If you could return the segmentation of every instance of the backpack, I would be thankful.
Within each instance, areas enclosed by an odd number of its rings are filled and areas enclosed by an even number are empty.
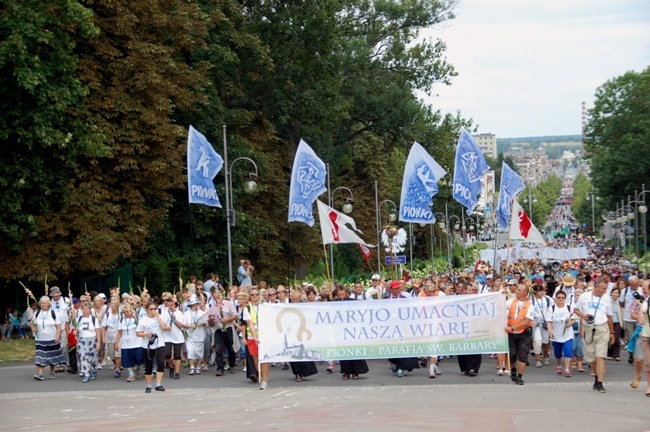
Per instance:
[[[53,309],[50,309],[53,320],[56,320],[56,315]],[[43,309],[39,309],[36,313],[34,319],[35,320],[37,319],[39,315],[42,310]]]
[[[570,305],[568,304],[566,305],[569,313],[571,312],[570,309]],[[553,314],[555,310],[555,305],[553,305],[552,308]]]

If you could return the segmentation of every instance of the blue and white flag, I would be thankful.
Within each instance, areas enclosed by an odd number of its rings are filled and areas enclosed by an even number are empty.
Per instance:
[[[404,171],[401,196],[399,220],[404,222],[419,223],[435,223],[435,217],[431,209],[432,203],[432,198],[438,191],[438,181],[447,173],[428,153],[419,143],[414,142],[409,154]]]
[[[453,198],[461,204],[466,207],[466,214],[471,215],[478,201],[478,196],[482,189],[482,178],[489,169],[489,167],[481,150],[467,130],[463,129],[461,132],[456,150],[453,186]]]
[[[212,146],[202,134],[190,126],[188,134],[187,161],[187,168],[189,203],[202,204],[215,207],[221,207],[216,188],[213,182],[214,178],[221,169],[223,165],[223,159],[215,151]]]
[[[325,185],[327,173],[326,165],[315,153],[307,143],[301,140],[296,153],[293,165],[291,178],[289,202],[289,209],[288,222],[296,221],[305,223],[310,226],[314,226],[313,208],[313,204],[319,195],[328,190]]]
[[[509,220],[511,213],[511,204],[516,195],[526,187],[521,177],[504,162],[503,162],[498,206],[496,211],[497,215],[497,230],[502,231],[506,231],[508,228]]]

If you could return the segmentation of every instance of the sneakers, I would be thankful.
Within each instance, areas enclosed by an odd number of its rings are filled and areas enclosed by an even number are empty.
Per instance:
[[[90,378],[91,380],[95,380],[97,377],[97,372],[96,370],[92,370],[90,374]]]
[[[282,367],[282,370],[288,370],[290,367],[288,363],[284,363]]]
[[[114,373],[114,378],[120,378],[121,374],[121,371],[119,370],[115,370]]]
[[[536,362],[535,366],[539,368],[540,367],[542,367],[542,362],[540,361],[536,361]]]
[[[173,377],[175,373],[175,372],[174,368],[170,368],[169,371],[169,377],[172,378],[173,378]]]
[[[516,372],[514,375],[511,371],[510,377],[511,379],[511,381],[516,382],[517,380]]]
[[[393,373],[397,373],[398,369],[396,365],[393,365],[392,369],[391,367],[391,372]]]
[[[398,369],[397,372],[397,377],[404,377],[404,375],[402,369]]]
[[[190,368],[189,373],[187,374],[191,375],[194,375],[195,371],[194,368]]]
[[[145,393],[151,393],[152,390],[151,387],[147,387],[145,390]]]
[[[219,377],[224,375],[224,373],[221,369],[217,369],[216,373],[215,375]]]
[[[547,366],[549,366],[550,365],[550,361],[548,357],[544,360],[543,364]]]
[[[565,376],[567,377],[571,377],[571,373],[569,369],[566,369],[564,372]]]
[[[606,391],[602,383],[598,382],[595,382],[592,388],[594,391],[598,391],[600,393],[606,393]]]
[[[504,373],[503,369],[499,369],[497,373],[498,376],[503,376],[504,374]]]
[[[230,370],[230,367],[227,363],[224,367],[224,371],[226,371]]]
[[[247,368],[245,366],[242,370],[242,372],[247,372]]]
[[[201,374],[201,369],[197,368],[195,370],[195,374],[197,375]]]
[[[524,385],[524,383],[523,379],[518,377],[519,378],[516,378],[515,384],[518,385]]]
[[[126,382],[135,382],[136,378],[135,379],[135,375],[129,375],[126,380]]]
[[[173,377],[174,380],[178,380],[180,377],[181,376],[177,373],[175,373]]]
[[[101,363],[97,366],[97,370],[102,370],[102,364]]]
[[[34,379],[41,381],[45,380],[44,379],[44,375],[41,373],[42,374],[38,374],[34,375]]]
[[[556,373],[558,374],[562,374],[562,368],[559,366],[557,366],[556,369]]]
[[[436,375],[435,374],[435,368],[432,364],[429,368],[429,378],[435,379]]]
[[[84,376],[82,380],[82,383],[88,383],[90,378],[89,376]]]
[[[161,385],[155,387],[155,391],[165,392],[167,390]]]
[[[436,375],[441,375],[441,372],[438,366],[436,365],[434,365],[434,370]]]
[[[266,381],[262,381],[260,385],[260,390],[265,390],[267,387],[267,383]]]

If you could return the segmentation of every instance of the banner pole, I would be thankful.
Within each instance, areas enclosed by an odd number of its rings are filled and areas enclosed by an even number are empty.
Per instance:
[[[325,244],[323,244],[324,257],[325,259],[326,269],[328,281],[329,281],[330,289],[333,289],[332,279],[331,279],[329,267],[327,254]]]

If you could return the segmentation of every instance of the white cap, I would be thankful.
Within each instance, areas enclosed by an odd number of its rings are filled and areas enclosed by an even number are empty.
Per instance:
[[[373,280],[381,280],[381,276],[378,274],[373,274],[371,278]]]

